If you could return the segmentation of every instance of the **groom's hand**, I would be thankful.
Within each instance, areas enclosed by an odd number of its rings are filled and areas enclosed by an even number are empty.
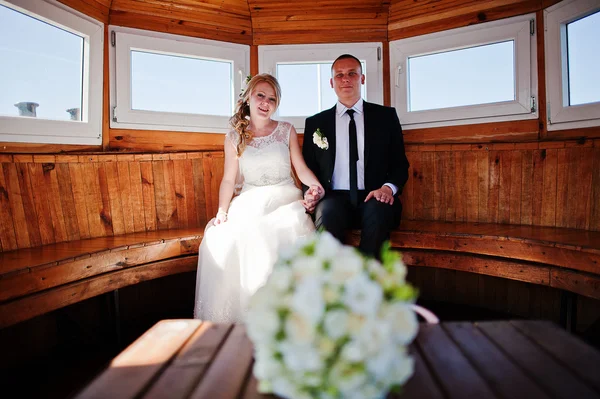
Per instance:
[[[394,201],[394,199],[392,190],[389,186],[385,185],[379,189],[371,191],[366,197],[364,202],[366,202],[372,198],[374,198],[378,201],[392,205]]]

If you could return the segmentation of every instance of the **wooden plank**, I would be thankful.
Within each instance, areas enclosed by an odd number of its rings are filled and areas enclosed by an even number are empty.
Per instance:
[[[86,191],[83,174],[83,164],[70,163],[69,167],[73,189],[73,196],[75,204],[80,236],[82,239],[91,237],[90,232],[90,228],[87,214]]]
[[[183,162],[183,170],[185,189],[185,203],[187,214],[187,222],[186,227],[197,227],[198,225],[196,219],[196,213],[198,213],[196,206],[194,194],[194,184],[193,165],[192,160],[188,159]]]
[[[118,235],[125,234],[125,228],[123,211],[121,203],[119,175],[118,172],[118,167],[116,162],[105,162],[102,166],[106,175],[106,184],[107,186],[111,212],[112,226],[114,235]]]
[[[477,158],[478,198],[478,222],[488,222],[489,220],[488,210],[489,190],[489,153],[486,149],[485,151],[476,151]]]
[[[71,182],[71,177],[68,163],[57,163],[55,165],[57,176],[60,199],[62,207],[67,237],[67,241],[80,240],[80,235],[77,217],[77,213],[73,193],[73,188]]]
[[[180,273],[195,271],[197,268],[198,256],[189,256],[183,258],[173,259],[152,263],[104,274],[91,279],[82,280],[39,293],[25,297],[17,301],[0,303],[0,328],[4,328],[63,307],[124,287],[146,281]]]
[[[510,121],[506,122],[478,124],[428,128],[412,129],[403,131],[405,143],[411,144],[416,143],[436,144],[449,143],[481,143],[488,146],[491,141],[514,142],[527,142],[537,140],[539,128],[537,119],[525,121]]]
[[[124,227],[125,233],[131,233],[135,232],[134,223],[132,200],[130,182],[129,162],[125,161],[118,161],[117,165],[119,184],[119,191],[120,193],[123,216]]]
[[[105,222],[102,217],[103,206],[98,173],[98,163],[95,162],[82,163],[82,169],[84,178],[85,196],[86,205],[91,237],[100,237],[106,235]]]
[[[588,230],[590,225],[591,199],[591,192],[593,159],[591,155],[595,152],[593,148],[579,148],[576,154],[577,160],[577,185],[578,199],[576,202],[575,215],[574,215],[576,222],[575,228]]]
[[[49,194],[48,201],[50,202],[51,212],[55,236],[55,243],[69,240],[66,226],[64,210],[61,201],[60,194],[57,171],[57,164],[53,163],[51,164],[44,164],[44,173],[45,185]]]
[[[473,222],[478,221],[479,217],[478,213],[480,201],[479,200],[479,178],[478,173],[476,173],[478,165],[478,157],[477,153],[470,151],[464,153],[463,161],[464,161],[465,184],[466,188],[466,197],[461,201],[464,205],[466,214],[465,217],[466,221]]]
[[[405,219],[410,220],[414,219],[414,180],[415,182],[413,159],[414,152],[407,152],[406,154],[410,164],[407,181],[405,185],[402,189],[402,194],[401,198],[402,204],[402,218]]]
[[[510,183],[509,205],[510,213],[509,219],[511,224],[520,224],[521,218],[521,199],[522,177],[522,151],[515,150],[511,152]]]
[[[444,329],[465,354],[488,383],[493,391],[506,398],[549,398],[534,381],[530,379],[496,346],[478,329],[476,323],[464,322],[448,323],[443,324]]]
[[[559,360],[581,378],[600,392],[600,373],[597,372],[600,364],[600,352],[573,335],[560,328],[556,325],[547,321],[528,321],[514,320],[510,322],[520,331],[541,346],[554,357]]]
[[[233,326],[228,324],[215,324],[208,322],[203,322],[167,368],[144,396],[147,399],[153,399],[166,398],[164,399],[189,397],[196,385],[202,378],[217,353],[223,342],[231,331]]]
[[[414,373],[413,375],[402,388],[402,392],[398,395],[394,394],[389,394],[388,399],[415,398],[422,398],[441,399],[445,397],[439,386],[435,377],[428,368],[421,354],[416,345],[411,345],[410,352],[415,362]]]
[[[434,177],[435,173],[434,152],[423,152],[421,160],[422,176],[423,174],[422,185],[422,219],[427,220],[433,220],[433,209],[435,205],[434,200]]]
[[[541,225],[548,226],[556,226],[556,219],[555,221],[556,214],[557,188],[557,174],[558,150],[554,149],[548,149],[546,152],[546,158],[543,175],[543,189],[542,208]]]
[[[169,214],[167,204],[165,182],[165,170],[164,172],[165,162],[161,161],[152,161],[154,184],[154,192],[156,208],[157,223],[156,225],[158,230],[167,229],[168,225]]]
[[[3,169],[4,169],[3,165],[9,165],[7,164],[0,164],[0,209],[2,210],[0,213],[0,250],[5,251],[13,250],[18,248],[17,243],[17,237],[15,232],[15,228],[13,220],[13,213],[9,197],[9,192],[10,188],[6,183]]]
[[[157,221],[156,208],[154,184],[154,177],[152,167],[152,162],[140,162],[140,173],[142,184],[142,190],[146,231],[153,231],[157,229],[156,225]]]
[[[510,223],[510,203],[511,175],[512,155],[512,151],[500,151],[499,178],[499,191],[498,214],[498,223]]]
[[[216,356],[206,374],[190,397],[192,399],[214,398],[231,399],[236,398],[241,391],[250,365],[252,361],[253,350],[252,345],[245,332],[245,327],[242,325],[235,325],[219,352]],[[227,380],[227,385],[221,382]]]
[[[80,393],[76,398],[106,398],[110,397],[129,398],[137,397],[153,379],[159,374],[161,370],[174,356],[199,327],[201,323],[199,320],[162,320],[155,325],[114,359],[107,370],[105,371]]]
[[[555,398],[598,398],[597,394],[576,377],[567,369],[548,354],[538,345],[533,345],[531,341],[508,322],[483,322],[478,324],[479,328],[491,339],[521,368],[541,387],[547,392],[551,392]]]
[[[146,230],[145,222],[144,209],[142,190],[142,185],[140,163],[134,161],[129,163],[130,190],[133,221],[133,227],[135,232],[141,232]]]
[[[551,286],[558,289],[570,291],[590,298],[600,299],[600,277],[566,270],[555,269],[551,271]]]
[[[185,178],[184,161],[182,160],[172,160],[173,170],[173,184],[175,191],[175,204],[177,211],[176,223],[178,227],[187,227],[189,226],[187,210]]]
[[[23,203],[23,197],[20,188],[16,165],[13,163],[0,164],[0,169],[3,169],[4,177],[4,186],[7,193],[8,201],[10,204],[11,218],[14,225],[14,230],[17,248],[26,248],[31,246]],[[1,233],[3,238],[5,233]],[[6,213],[5,217],[10,214]]]
[[[456,344],[449,338],[440,325],[429,325],[425,324],[420,326],[419,332],[416,341],[432,371],[437,375],[440,384],[443,388],[447,397],[452,398],[464,398],[468,397],[487,398],[494,398],[495,396],[484,380],[474,368]]]
[[[445,221],[456,221],[456,207],[458,194],[456,190],[455,163],[455,152],[448,151],[445,160],[444,168],[445,172],[444,189],[446,197]]]
[[[35,189],[33,191],[33,200],[36,211],[38,226],[39,224],[40,233],[42,244],[49,244],[55,242],[55,237],[50,205],[48,199],[49,193],[45,183],[43,165],[39,163],[29,163],[28,166],[30,178]]]
[[[567,227],[568,221],[569,220],[567,208],[568,198],[568,191],[569,187],[567,183],[568,179],[570,165],[569,162],[569,150],[563,149],[559,149],[557,156],[557,173],[556,216],[555,218],[557,227]]]
[[[209,218],[207,218],[207,203],[205,187],[206,187],[204,169],[204,159],[193,159],[192,163],[194,182],[194,198],[197,212],[196,213],[196,222],[198,226],[205,226]],[[211,215],[212,218],[215,215]]]
[[[26,163],[16,163],[17,172],[22,198],[24,212],[27,225],[27,230],[29,237],[31,246],[38,246],[42,245],[41,236],[37,220],[37,216],[33,198],[32,187],[27,165]]]
[[[423,180],[424,178],[423,163],[422,159],[423,155],[422,151],[417,153],[414,153],[411,161],[411,165],[413,172],[413,218],[421,220],[423,219],[424,197],[423,199],[424,191],[424,185]]]
[[[592,180],[591,204],[590,217],[590,230],[600,231],[600,148],[595,148],[593,155]]]
[[[466,208],[467,204],[465,200],[467,198],[466,181],[466,173],[464,159],[466,152],[462,151],[453,151],[453,154],[455,162],[455,183],[459,183],[454,186],[455,191],[457,191],[455,197],[455,212],[456,210],[455,221],[461,222],[466,220]]]
[[[435,152],[434,159],[434,197],[433,220],[445,220],[446,198],[445,194],[444,175],[445,172],[444,165],[448,156],[448,152]]]
[[[520,224],[531,225],[533,218],[533,151],[522,151],[522,171],[521,203],[520,207],[521,211],[521,220]]]
[[[541,225],[543,186],[543,173],[546,154],[546,150],[533,151],[533,169],[532,192],[532,225]]]
[[[112,212],[110,196],[108,185],[108,179],[107,174],[105,166],[108,162],[104,162],[96,164],[96,168],[98,176],[99,189],[101,198],[102,208],[100,214],[101,221],[104,228],[104,232],[103,236],[112,236],[114,233],[113,227]]]
[[[488,217],[488,221],[493,223],[498,222],[499,209],[500,175],[500,164],[501,156],[499,151],[490,151],[489,160],[489,178]]]
[[[177,200],[175,184],[175,174],[173,161],[169,160],[164,162],[164,186],[166,203],[167,219],[167,224],[168,228],[177,228],[178,226]]]

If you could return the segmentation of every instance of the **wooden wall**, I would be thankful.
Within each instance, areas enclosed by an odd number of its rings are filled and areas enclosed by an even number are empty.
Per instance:
[[[424,145],[407,145],[407,156],[411,165],[409,179],[403,193],[403,218],[413,220],[463,221],[551,226],[600,231],[600,140],[577,141],[492,144]]]
[[[217,203],[212,197],[218,198],[218,185],[223,172],[223,152],[196,152],[175,154],[63,155],[0,155],[0,250],[4,251],[66,241],[180,227],[204,227],[206,223],[216,212]]]

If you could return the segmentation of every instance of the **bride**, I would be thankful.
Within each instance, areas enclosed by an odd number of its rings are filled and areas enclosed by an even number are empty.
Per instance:
[[[309,215],[305,213],[301,191],[295,186],[291,170],[292,165],[301,181],[316,195],[322,197],[324,193],[323,187],[304,162],[294,127],[289,123],[270,119],[280,103],[281,93],[279,83],[272,75],[262,74],[252,77],[237,105],[235,114],[230,120],[232,130],[226,135],[224,149],[225,158],[224,173],[219,192],[219,207],[216,217],[209,222],[199,251],[194,318],[216,322],[241,322],[248,299],[267,279],[276,260],[279,248],[313,232],[314,225]],[[240,194],[232,199],[234,192],[241,185]]]

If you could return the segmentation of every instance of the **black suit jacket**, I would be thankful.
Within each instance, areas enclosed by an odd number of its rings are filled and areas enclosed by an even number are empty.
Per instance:
[[[364,141],[365,188],[367,192],[380,188],[385,183],[393,183],[398,189],[399,196],[408,178],[409,163],[406,157],[401,126],[395,109],[391,107],[386,107],[364,101],[363,105],[365,134]],[[303,148],[303,155],[308,167],[313,171],[327,192],[332,190],[332,177],[335,163],[336,143],[336,105],[334,107],[308,118],[305,124]],[[326,150],[318,147],[313,141],[313,134],[318,128],[327,139],[330,147]]]

